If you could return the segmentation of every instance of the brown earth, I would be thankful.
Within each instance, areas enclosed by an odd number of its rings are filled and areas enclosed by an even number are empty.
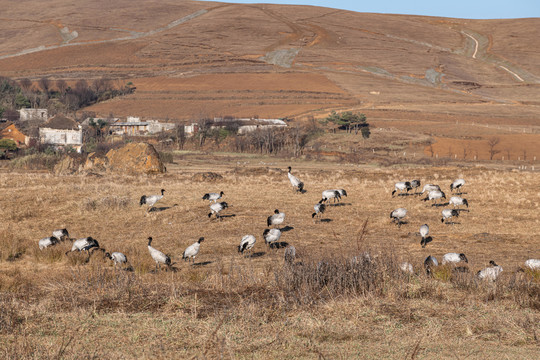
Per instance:
[[[204,116],[275,117],[323,117],[331,110],[351,110],[364,112],[376,126],[411,129],[422,136],[427,135],[467,141],[466,136],[456,133],[455,122],[513,126],[537,126],[540,113],[540,46],[534,35],[539,26],[540,19],[478,20],[357,13],[320,7],[228,4],[190,1],[149,3],[144,1],[93,2],[94,6],[83,6],[81,1],[16,2],[5,8],[0,26],[0,74],[18,79],[26,77],[36,80],[43,76],[53,79],[65,79],[70,83],[80,78],[91,79],[104,76],[114,79],[120,84],[132,81],[137,88],[135,93],[87,108],[102,115],[126,116],[130,115],[186,121]],[[479,137],[514,135],[503,128],[476,128]],[[79,35],[69,41],[61,30],[65,27]],[[521,153],[523,145],[511,141],[511,152]],[[538,149],[534,145],[528,152],[538,154]],[[421,126],[413,123],[420,118],[425,119]],[[536,134],[530,144],[540,143]],[[479,44],[476,55],[474,38]],[[487,150],[478,148],[479,156]],[[536,127],[530,133],[539,134]]]

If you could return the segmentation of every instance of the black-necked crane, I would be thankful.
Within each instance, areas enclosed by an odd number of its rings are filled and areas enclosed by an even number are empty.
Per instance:
[[[105,256],[111,260],[112,260],[115,266],[119,264],[127,264],[127,256],[120,252],[116,252],[110,253],[106,252],[108,253],[105,253]]]
[[[482,280],[488,280],[495,281],[499,275],[500,275],[503,270],[503,268],[495,263],[495,261],[491,260],[490,263],[490,267],[488,267],[477,272],[477,277]]]
[[[151,246],[152,241],[153,241],[152,237],[148,237],[148,249],[151,256],[155,262],[156,264],[156,269],[161,268],[161,264],[163,264],[169,267],[171,266],[171,260],[170,256],[167,255]]]
[[[57,245],[59,241],[58,240],[56,237],[47,237],[39,240],[38,243],[39,249],[42,250],[51,246]]]
[[[285,213],[281,212],[277,209],[275,209],[274,212],[274,214],[268,217],[267,220],[267,226],[277,226],[281,225],[284,221],[285,217]]]
[[[200,250],[200,244],[204,241],[204,237],[200,237],[197,242],[194,243],[186,248],[182,255],[182,259],[189,261],[191,260],[193,264],[195,258],[198,254]]]
[[[289,165],[288,170],[288,177],[293,189],[296,193],[300,192],[301,193],[303,192],[304,184],[304,183],[291,173],[292,168]]]
[[[420,230],[419,231],[422,238],[420,243],[422,247],[424,249],[428,242],[429,227],[427,224],[423,224],[420,228]]]
[[[71,250],[67,251],[66,255],[71,252],[78,251],[87,251],[87,252],[91,249],[96,249],[100,248],[98,241],[94,239],[91,237],[88,237],[84,238],[78,239],[73,242]]]
[[[253,235],[246,235],[242,237],[240,244],[238,247],[238,252],[243,254],[245,252],[249,252],[254,247],[256,240],[255,236]]]
[[[312,218],[314,218],[317,216],[320,221],[320,218],[325,211],[326,209],[326,205],[324,204],[325,198],[321,199],[314,207],[315,213],[312,213]]]
[[[334,201],[334,202],[337,200],[339,202],[341,198],[341,194],[340,194],[339,190],[324,190],[322,193],[322,197],[324,200],[324,202],[328,201],[331,199],[335,200]]]
[[[206,193],[202,198],[203,200],[207,200],[215,202],[214,203],[221,198],[224,194],[223,190],[219,193]]]
[[[443,198],[446,199],[446,196],[444,192],[437,190],[431,190],[425,198],[421,200],[426,201],[430,200],[436,203],[437,201],[438,200]]]
[[[161,200],[164,196],[165,189],[161,189],[161,195],[149,195],[151,196],[142,195],[142,196],[140,200],[140,206],[144,205],[145,204],[149,206],[147,210],[148,213],[160,199]]]
[[[453,217],[459,217],[459,211],[458,211],[454,209],[443,209],[441,213],[442,215],[441,222],[443,223],[447,220]],[[453,221],[452,224],[454,224]]]
[[[421,185],[421,181],[416,179],[411,181],[410,182],[411,188],[415,190],[415,194],[419,193],[417,191],[417,190]]]
[[[53,230],[52,236],[56,238],[59,241],[69,240],[69,235],[68,230],[64,228],[64,229]]]
[[[396,221],[396,224],[400,227],[402,223],[401,220],[406,216],[407,212],[408,211],[404,208],[400,208],[393,210],[390,214],[390,219],[391,217],[392,221]]]
[[[454,208],[459,206],[464,205],[468,208],[468,203],[467,199],[462,198],[457,196],[452,196],[449,201],[449,204],[454,206]]]
[[[219,214],[223,209],[228,208],[228,206],[227,202],[215,202],[217,203],[212,203],[210,206],[210,213],[208,213],[208,217],[210,218],[214,213],[217,219],[221,219],[221,217]]]
[[[421,194],[426,193],[424,192],[437,191],[441,191],[440,186],[433,184],[425,184],[421,192]]]
[[[270,244],[275,243],[279,241],[281,236],[281,231],[278,229],[272,228],[274,229],[265,229],[263,233],[263,238],[265,239],[265,243],[270,246]]]
[[[407,194],[412,188],[411,183],[408,181],[401,181],[403,182],[399,182],[395,183],[395,187],[393,191],[392,192],[392,197],[393,197],[395,193],[399,191],[400,193],[405,190],[406,190]]]
[[[468,263],[468,260],[464,253],[448,253],[443,256],[442,260],[442,264],[444,265],[448,263],[455,264],[459,263],[463,261],[467,263]]]
[[[431,276],[432,274],[433,268],[438,266],[439,264],[437,260],[434,256],[429,255],[424,261],[424,267],[427,275]]]
[[[465,180],[461,178],[460,179],[456,179],[450,186],[451,191],[453,191],[457,189],[461,189],[465,184]]]

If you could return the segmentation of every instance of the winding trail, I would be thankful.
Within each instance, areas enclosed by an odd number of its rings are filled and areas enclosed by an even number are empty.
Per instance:
[[[479,43],[477,39],[471,35],[467,33],[462,31],[462,33],[472,39],[475,43],[475,48],[474,52],[472,56],[473,59],[476,59],[476,56],[478,51]]]

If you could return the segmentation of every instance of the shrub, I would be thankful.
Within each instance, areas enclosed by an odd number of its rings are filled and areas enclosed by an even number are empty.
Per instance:
[[[41,153],[37,153],[14,159],[10,164],[11,167],[15,169],[36,170],[53,170],[54,166],[62,159],[57,155],[53,154]]]

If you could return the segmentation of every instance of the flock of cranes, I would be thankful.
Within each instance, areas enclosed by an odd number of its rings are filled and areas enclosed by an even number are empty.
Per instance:
[[[441,189],[439,185],[431,184],[426,184],[421,192],[414,194],[419,195],[427,192],[427,196],[421,200],[426,201],[433,201],[432,206],[440,206],[451,205],[454,207],[441,210],[441,223],[448,223],[447,220],[459,217],[460,211],[464,211],[459,207],[462,206],[470,207],[467,199],[457,196],[452,196],[449,200],[447,204],[437,203],[439,199],[446,199],[446,195]],[[492,259],[488,267],[478,271],[477,276],[480,279],[495,280],[503,270],[501,266],[497,265]],[[420,186],[420,180],[414,180],[412,181],[401,181],[396,183],[392,192],[392,198],[397,193],[400,195],[408,195],[409,191]],[[464,253],[446,253],[442,259],[442,265],[450,264],[455,265],[459,264],[463,262],[468,263],[468,259]],[[399,227],[404,224],[403,220],[407,214],[407,209],[402,207],[394,210],[390,213],[390,217]],[[420,244],[423,248],[434,239],[429,234],[430,229],[428,224],[422,224],[419,230],[421,238]],[[427,274],[433,275],[433,269],[439,266],[439,262],[434,256],[430,255],[424,260],[424,267]],[[455,190],[462,189],[466,183],[464,179],[460,178],[451,183],[450,188],[451,193]],[[540,270],[540,260],[534,259],[530,259],[525,262],[525,267],[534,270]],[[399,265],[404,272],[413,273],[413,265],[407,262],[405,262]],[[459,271],[468,271],[468,267],[455,267],[454,270]]]
[[[42,250],[69,239],[73,241],[71,250],[66,251],[66,256],[71,252],[86,252],[89,260],[92,252],[99,250],[103,251],[104,257],[110,259],[115,265],[129,264],[127,257],[121,252],[106,252],[94,238],[88,237],[75,240],[70,238],[67,229],[54,230],[51,236],[38,240],[38,246]],[[275,209],[273,214],[267,217],[266,223],[267,227],[263,232],[263,238],[267,246],[277,248],[285,246],[285,261],[293,262],[296,255],[296,250],[293,245],[279,243],[283,231],[278,227],[285,222],[285,213]],[[427,196],[422,200],[426,201],[430,200],[435,202],[432,206],[451,205],[455,208],[442,209],[441,223],[454,217],[458,217],[462,206],[470,207],[467,199],[456,196],[452,196],[447,204],[436,204],[438,200],[447,198],[445,194],[437,184],[425,184],[421,192],[415,191],[414,195],[421,195],[427,192]],[[322,192],[322,197],[314,206],[314,211],[311,215],[316,221],[320,221],[329,201],[338,202],[347,194],[346,189],[330,189]],[[216,219],[222,220],[221,211],[228,208],[227,202],[217,202],[226,194],[222,191],[218,193],[206,193],[201,199],[210,201],[208,217],[215,215]],[[156,266],[156,270],[160,269],[162,265],[169,267],[173,265],[170,256],[160,251],[152,246],[153,237],[148,237],[148,251]],[[420,180],[396,182],[391,197],[408,195],[409,191],[420,188]],[[193,264],[200,251],[204,237],[200,237],[197,241],[186,248],[182,255],[183,260]],[[477,273],[478,278],[494,280],[504,270],[492,260],[490,266]],[[238,252],[242,254],[253,251],[256,241],[255,235],[248,234],[242,237],[238,246]],[[451,264],[468,263],[468,259],[464,253],[446,253],[442,259],[442,265]],[[151,211],[155,204],[164,197],[165,190],[161,189],[161,195],[143,195],[140,199],[139,204],[148,206],[147,212]],[[292,168],[288,167],[288,178],[294,192],[301,194],[305,193],[304,184],[300,179],[292,174]],[[407,214],[407,208],[401,207],[390,212],[391,220],[401,227]],[[434,239],[430,235],[430,229],[428,224],[423,224],[419,231],[421,238],[420,244],[423,248]],[[427,274],[431,274],[439,264],[436,258],[430,255],[424,261],[424,267]],[[525,266],[534,270],[540,270],[540,260],[530,259],[525,262]],[[462,189],[465,184],[465,179],[458,179],[450,185],[450,191]],[[409,273],[413,272],[412,264],[405,262],[399,265],[402,270]]]

